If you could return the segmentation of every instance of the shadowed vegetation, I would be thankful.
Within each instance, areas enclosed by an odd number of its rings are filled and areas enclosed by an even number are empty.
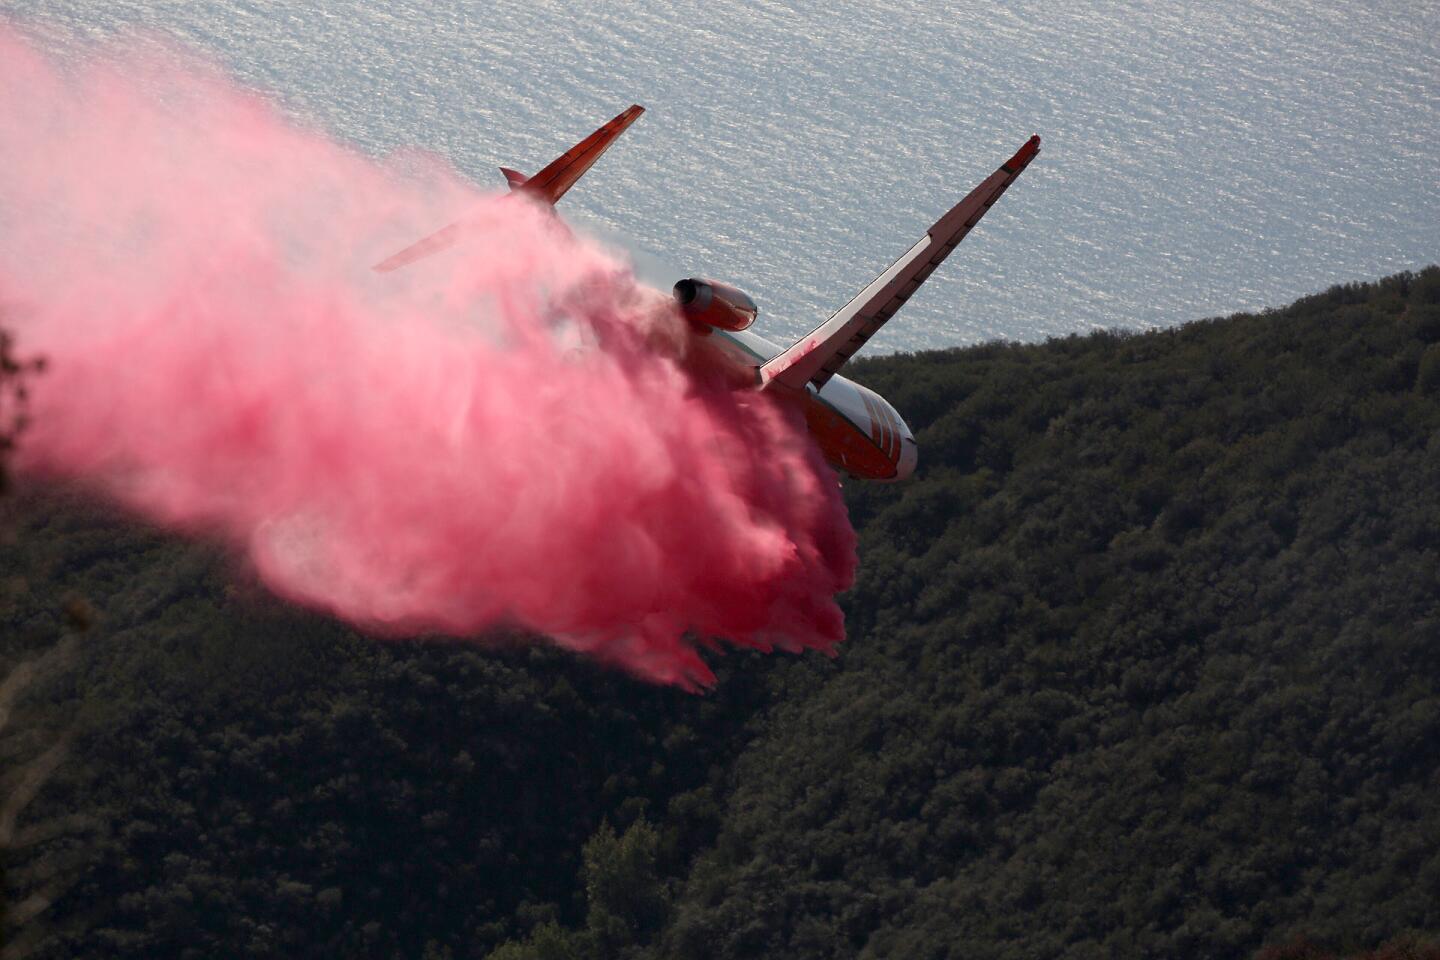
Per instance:
[[[9,460],[19,436],[26,424],[27,378],[43,370],[43,361],[35,358],[21,359],[15,352],[12,335],[4,329],[0,329],[0,496],[4,495],[10,488]],[[7,942],[7,927],[9,918],[4,871],[4,843],[0,841],[0,950],[4,950]],[[10,711],[9,701],[18,684],[7,672],[5,686],[0,686],[0,731],[7,724]],[[0,660],[0,670],[6,667],[5,661]],[[4,311],[0,310],[0,321],[6,317]],[[5,816],[0,806],[0,817]],[[5,531],[0,527],[0,537]]]
[[[1423,938],[1440,928],[1440,272],[1440,268],[1336,288],[1283,309],[1146,332],[865,359],[852,372],[903,410],[921,442],[921,471],[903,486],[847,485],[863,563],[847,605],[850,637],[839,658],[740,655],[718,658],[719,689],[704,699],[653,688],[547,649],[379,642],[273,601],[213,550],[126,525],[64,493],[24,493],[0,556],[0,662],[7,668],[55,645],[79,596],[95,611],[72,668],[26,691],[27,717],[79,717],[71,755],[16,825],[31,840],[10,855],[11,900],[31,895],[48,862],[68,865],[31,956],[201,957],[706,958],[1146,956],[1433,957]]]

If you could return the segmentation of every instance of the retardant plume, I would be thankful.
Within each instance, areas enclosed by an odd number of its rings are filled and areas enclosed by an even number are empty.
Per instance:
[[[232,543],[275,592],[387,635],[440,632],[468,638],[500,625],[525,627],[652,680],[694,687],[714,682],[693,644],[721,638],[737,646],[832,649],[844,632],[835,598],[853,579],[854,541],[835,483],[792,412],[686,363],[684,328],[661,295],[638,286],[625,267],[527,202],[483,195],[435,160],[377,163],[287,119],[263,99],[235,88],[220,71],[150,40],[56,58],[14,28],[0,28],[0,294],[23,351],[46,356],[47,372],[32,384],[31,424],[14,464],[22,477],[74,480],[160,524]],[[368,266],[462,214],[470,215],[465,241],[450,252],[388,275]]]

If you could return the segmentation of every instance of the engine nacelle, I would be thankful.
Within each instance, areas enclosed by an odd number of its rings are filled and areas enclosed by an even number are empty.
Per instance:
[[[758,312],[757,306],[747,294],[729,285],[701,278],[679,280],[674,286],[673,295],[681,311],[689,321],[707,332],[710,327],[733,331],[740,331],[752,326]]]

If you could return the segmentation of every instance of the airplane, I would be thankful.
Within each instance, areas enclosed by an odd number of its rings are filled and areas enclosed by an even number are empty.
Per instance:
[[[741,374],[744,382],[801,404],[808,428],[828,462],[844,475],[889,483],[911,477],[918,463],[918,447],[912,432],[892,405],[875,392],[838,374],[842,366],[909,298],[971,230],[1039,152],[1040,137],[1032,136],[1015,154],[944,215],[913,246],[824,323],[785,349],[750,331],[759,311],[752,298],[734,286],[706,278],[683,278],[672,287],[676,305],[696,336],[716,345]],[[630,106],[532,177],[501,167],[511,191],[552,207],[645,110],[639,104]],[[462,234],[462,223],[453,223],[375,265],[374,270],[387,273],[455,244]]]

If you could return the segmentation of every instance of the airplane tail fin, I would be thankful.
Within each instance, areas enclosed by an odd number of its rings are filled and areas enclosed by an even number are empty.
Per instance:
[[[632,105],[553,161],[530,179],[512,169],[501,167],[511,191],[522,193],[552,206],[578,181],[609,147],[644,111],[643,106]],[[389,272],[450,247],[458,240],[462,232],[463,220],[447,226],[373,266],[376,272]]]
[[[524,188],[528,194],[553,205],[578,181],[609,147],[645,110],[638,104],[630,106],[526,181]]]
[[[774,384],[799,391],[809,383],[820,389],[907,300],[972,229],[1039,152],[1040,136],[1033,136],[1012,157],[927,230],[926,235],[831,318],[760,368],[761,388]]]

